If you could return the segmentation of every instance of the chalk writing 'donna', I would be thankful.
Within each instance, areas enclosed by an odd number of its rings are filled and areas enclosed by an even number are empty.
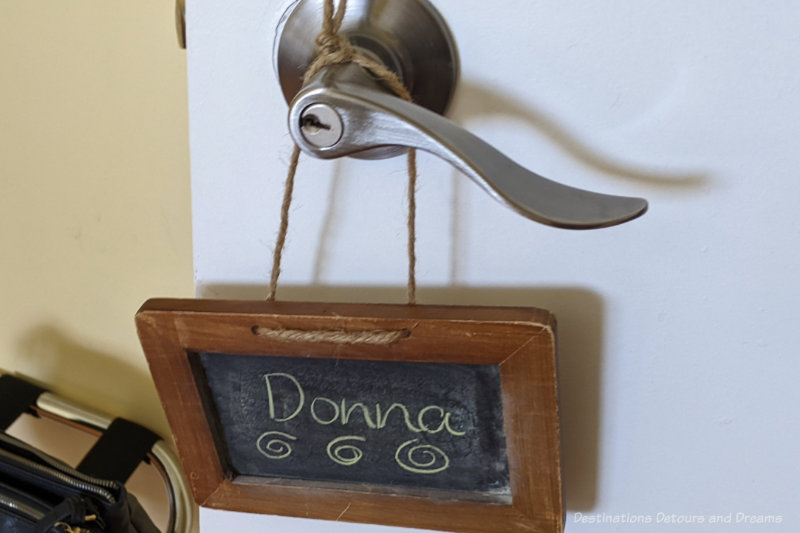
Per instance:
[[[445,431],[454,437],[461,437],[466,433],[452,428],[452,413],[437,405],[424,406],[413,416],[412,411],[402,403],[393,402],[387,407],[375,402],[373,411],[363,402],[349,402],[344,398],[338,401],[322,396],[308,397],[298,379],[287,373],[271,373],[264,376],[268,400],[269,418],[276,422],[287,422],[301,416],[307,406],[307,413],[315,423],[325,426],[338,423],[346,427],[354,418],[354,414],[360,414],[360,419],[370,430],[380,430],[386,427],[391,415],[399,416],[409,432],[435,434]],[[419,443],[419,439],[411,439],[399,444],[393,459],[402,470],[416,474],[434,474],[444,471],[449,467],[450,459],[441,449],[431,444]],[[331,461],[342,466],[353,466],[361,460],[364,452],[353,443],[366,441],[366,437],[355,435],[344,435],[334,439],[326,446],[326,452]],[[263,456],[272,460],[286,459],[291,455],[296,437],[280,431],[267,431],[259,436],[255,446]],[[276,398],[278,394],[273,387],[273,380],[287,380],[291,385],[287,397]],[[289,413],[277,413],[276,405],[288,406]]]

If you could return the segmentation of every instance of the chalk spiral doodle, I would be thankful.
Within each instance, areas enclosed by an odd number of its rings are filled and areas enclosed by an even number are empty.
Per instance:
[[[359,462],[363,455],[363,451],[359,448],[352,444],[340,444],[342,441],[353,440],[363,442],[367,439],[359,436],[343,436],[335,439],[330,442],[327,447],[327,453],[330,459],[336,463],[345,466],[352,466]]]
[[[412,439],[400,445],[397,450],[395,455],[395,459],[398,465],[405,470],[413,473],[422,474],[433,474],[441,472],[445,470],[449,467],[449,458],[442,450],[435,446],[428,444],[420,444],[413,446],[420,439]]]
[[[291,455],[292,451],[292,447],[289,441],[294,441],[298,439],[291,435],[277,431],[270,431],[262,434],[258,439],[256,445],[259,452],[269,459],[276,460],[284,459]]]

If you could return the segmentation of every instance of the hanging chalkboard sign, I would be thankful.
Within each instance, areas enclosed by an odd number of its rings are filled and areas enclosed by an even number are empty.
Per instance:
[[[139,333],[195,499],[200,505],[231,510],[467,532],[529,531],[560,532],[563,528],[563,513],[555,356],[554,319],[547,313],[536,309],[174,300],[151,300],[136,314]]]

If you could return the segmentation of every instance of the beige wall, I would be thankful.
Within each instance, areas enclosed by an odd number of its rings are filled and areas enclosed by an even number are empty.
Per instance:
[[[191,296],[192,286],[185,53],[177,47],[174,25],[174,4],[169,0],[104,1],[98,0],[0,0],[0,259],[0,368],[35,377],[67,396],[149,425],[163,435],[168,430],[135,333],[133,318],[138,307],[151,296]]]

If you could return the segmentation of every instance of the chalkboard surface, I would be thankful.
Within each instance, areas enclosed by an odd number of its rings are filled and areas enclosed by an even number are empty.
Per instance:
[[[377,490],[442,489],[452,498],[454,491],[463,491],[464,499],[508,500],[511,493],[504,431],[500,371],[497,365],[397,362],[200,353],[191,355],[195,372],[208,387],[206,408],[216,421],[220,452],[232,475],[367,485]]]

